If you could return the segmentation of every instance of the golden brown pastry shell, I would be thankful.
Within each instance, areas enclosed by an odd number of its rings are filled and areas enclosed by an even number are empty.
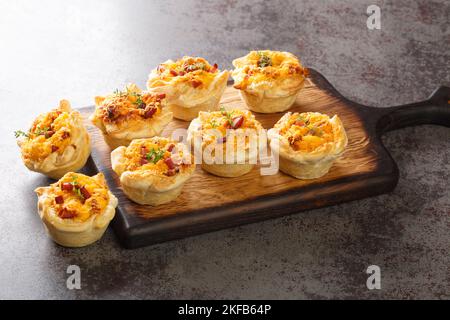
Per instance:
[[[94,214],[85,221],[81,222],[76,222],[70,219],[63,219],[58,216],[52,206],[48,205],[49,191],[50,187],[38,187],[35,191],[38,195],[38,212],[40,217],[44,224],[46,230],[50,237],[57,243],[66,247],[82,247],[93,243],[101,238],[115,214],[115,208],[117,207],[118,201],[116,197],[109,191],[109,202],[101,214]]]
[[[198,113],[201,111],[214,111],[219,109],[220,100],[226,88],[229,75],[229,71],[223,70],[215,76],[215,79],[205,88],[195,88],[186,82],[173,80],[171,81],[165,81],[161,80],[157,82],[159,86],[150,86],[151,81],[148,81],[147,86],[148,90],[152,92],[165,93],[168,105],[173,113],[174,118],[186,121],[190,121],[197,117]],[[151,72],[150,77],[156,77],[155,71]]]
[[[295,102],[297,98],[298,93],[304,86],[304,81],[296,88],[291,90],[289,94],[283,96],[279,96],[267,95],[265,91],[259,91],[240,90],[240,94],[242,98],[245,102],[249,110],[260,113],[272,113],[283,112],[289,109]]]
[[[159,115],[153,118],[149,121],[145,119],[134,121],[128,125],[117,126],[113,125],[109,126],[104,123],[93,114],[91,115],[90,119],[93,123],[96,126],[101,130],[103,137],[108,146],[113,150],[121,146],[128,146],[133,139],[150,138],[159,135],[170,121],[172,120],[173,116],[172,112],[166,107],[164,107]]]
[[[139,204],[156,206],[173,201],[181,193],[183,185],[192,175],[195,169],[195,165],[193,162],[181,172],[169,177],[162,174],[155,174],[141,170],[133,171],[127,171],[123,164],[126,147],[122,146],[112,151],[111,156],[111,162],[113,171],[118,175],[123,190],[126,196],[131,200]]]
[[[273,128],[268,131],[268,136],[270,140],[270,146],[272,151],[279,159],[279,169],[283,172],[292,176],[298,179],[313,179],[321,177],[328,173],[334,162],[344,151],[348,143],[348,139],[343,125],[339,117],[336,115],[329,120],[332,125],[335,138],[335,142],[328,142],[311,152],[306,152],[294,151],[289,145],[289,143],[285,137],[281,136],[276,128]],[[292,113],[288,112],[277,123],[287,121]]]
[[[64,112],[69,112],[70,116],[69,121],[72,125],[70,133],[70,143],[60,155],[57,151],[52,153],[42,160],[38,161],[23,157],[22,155],[23,162],[28,169],[45,175],[53,179],[58,179],[69,172],[75,172],[81,169],[86,163],[91,151],[90,138],[88,133],[83,123],[81,115],[76,111],[72,111],[70,104],[67,100],[62,100],[60,103],[60,110]],[[25,141],[19,139],[17,142],[20,148]]]

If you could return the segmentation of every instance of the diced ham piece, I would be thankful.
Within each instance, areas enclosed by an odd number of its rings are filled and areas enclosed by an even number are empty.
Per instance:
[[[195,88],[199,87],[202,83],[201,81],[197,80],[192,80],[191,83],[191,85]]]
[[[63,208],[58,214],[60,218],[64,219],[68,219],[76,217],[76,213],[72,211],[68,210],[65,208]]]
[[[66,139],[70,137],[70,133],[66,131],[64,131],[61,137],[62,139]]]
[[[174,169],[175,167],[175,165],[172,159],[172,158],[169,157],[169,158],[164,159],[164,161],[169,168],[170,169]]]
[[[87,189],[86,190],[85,186],[82,186],[80,189],[80,191],[84,199],[88,199],[92,196],[91,195]]]
[[[210,70],[211,73],[215,73],[218,69],[218,66],[216,62]]]
[[[174,150],[175,145],[174,144],[170,144],[168,148],[167,147],[167,151],[172,152],[173,148]]]
[[[73,189],[73,185],[72,183],[64,182],[66,183],[62,183],[61,188],[63,190],[68,191],[72,191]]]
[[[171,169],[169,169],[165,174],[165,175],[170,176],[174,176],[176,174],[175,170]]]
[[[108,119],[112,120],[115,116],[114,107],[109,106],[106,111],[107,111],[107,115]]]
[[[150,109],[146,111],[145,110],[144,117],[146,119],[150,118],[156,113],[157,109],[157,108],[152,108]]]
[[[158,93],[157,95],[157,99],[160,100],[164,99],[166,96],[166,94],[164,93]]]
[[[232,127],[233,129],[237,129],[241,127],[244,121],[244,117],[243,116],[239,116],[232,119]]]
[[[56,196],[55,199],[55,203],[58,204],[63,204],[64,200],[63,196],[59,195],[60,196]]]

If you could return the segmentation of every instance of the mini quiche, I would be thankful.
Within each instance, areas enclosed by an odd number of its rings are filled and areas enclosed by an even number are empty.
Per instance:
[[[294,177],[300,179],[311,179],[318,178],[326,174],[332,165],[335,159],[341,155],[346,147],[348,142],[347,136],[343,125],[337,114],[330,119],[327,115],[315,112],[297,113],[288,112],[268,131],[268,135],[272,152],[279,155],[279,167],[281,171]]]
[[[303,87],[306,78],[308,74],[308,70],[302,67],[301,63],[292,53],[266,50],[265,50],[263,51],[252,51],[245,56],[234,60],[233,63],[235,69],[232,73],[235,88],[240,90],[241,95],[250,110],[262,113],[272,113],[285,111],[290,108],[295,101],[298,93]]]
[[[176,61],[168,60],[160,65],[150,73],[147,85],[148,90],[154,91],[167,94],[168,102],[175,118],[186,121],[190,121],[196,117],[199,111],[218,110],[219,102],[222,95],[226,87],[229,74],[228,70],[220,71],[215,63],[212,67],[205,59],[198,57],[190,57],[186,56]]]
[[[202,169],[212,174],[223,177],[234,177],[241,176],[251,171],[256,164],[261,146],[259,139],[260,134],[263,129],[261,125],[250,111],[237,109],[227,111],[222,107],[220,111],[206,112],[200,112],[198,117],[192,121],[188,129],[188,141],[193,147],[196,160],[201,156],[201,163]]]
[[[66,100],[61,100],[58,108],[47,113],[43,113],[36,118],[28,132],[16,131],[15,133],[19,147],[21,148],[21,153],[24,164],[30,170],[39,172],[53,179],[58,179],[68,172],[78,170],[84,166],[90,154],[90,138],[83,124],[81,116],[78,112],[71,110],[70,103]]]
[[[98,127],[101,131],[107,144],[113,149],[119,146],[127,146],[133,139],[144,138],[149,138],[160,134],[164,128],[172,119],[172,114],[166,106],[165,94],[159,93],[142,92],[135,84],[128,84],[124,91],[116,90],[115,92],[104,97],[99,96],[95,98],[96,109],[90,118],[93,124]]]
[[[55,242],[63,246],[70,247],[82,247],[90,244],[101,238],[110,222],[113,218],[115,214],[115,209],[118,203],[117,199],[109,190],[103,175],[101,172],[92,177],[77,173],[69,172],[63,176],[60,180],[47,187],[40,187],[35,190],[38,196],[38,211],[48,233]]]
[[[161,137],[155,137],[147,139],[134,139],[128,147],[123,146],[116,149],[111,153],[111,158],[112,168],[119,177],[124,193],[133,201],[139,204],[155,206],[169,202],[175,199],[181,192],[183,185],[191,176],[195,169],[195,164],[192,160],[191,155],[186,145]]]

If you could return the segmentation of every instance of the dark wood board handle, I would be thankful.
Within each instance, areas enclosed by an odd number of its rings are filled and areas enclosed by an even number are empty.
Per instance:
[[[378,108],[380,111],[380,117],[376,124],[376,131],[379,136],[389,131],[411,126],[427,124],[432,124],[450,127],[450,88],[444,86],[435,90],[427,100],[415,103],[400,106],[385,108]]]
[[[320,87],[325,89],[331,94],[346,102],[346,103],[359,111],[368,125],[368,130],[375,129],[376,133],[378,137],[387,132],[405,127],[426,124],[432,124],[450,127],[450,87],[444,86],[439,87],[431,94],[429,98],[423,101],[397,106],[384,108],[365,106],[352,101],[343,96],[321,73],[311,68],[309,70],[313,79]]]

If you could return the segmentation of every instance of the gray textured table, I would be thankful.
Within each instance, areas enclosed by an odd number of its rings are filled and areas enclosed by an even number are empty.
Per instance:
[[[346,96],[358,102],[379,107],[402,104],[424,99],[440,84],[450,84],[450,1],[444,1],[297,1],[188,1],[38,1],[0,1],[0,109],[1,191],[0,217],[0,298],[376,298],[450,298],[450,198],[449,191],[450,129],[436,126],[422,126],[391,132],[383,138],[400,169],[400,181],[395,191],[389,194],[328,208],[130,251],[121,249],[111,229],[98,244],[75,250],[60,248],[47,237],[36,213],[34,187],[49,183],[41,176],[27,171],[21,162],[13,134],[14,130],[27,128],[35,115],[55,106],[59,98],[67,98],[77,107],[92,104],[95,95],[110,91],[130,81],[143,85],[149,70],[159,62],[186,54],[203,56],[230,69],[232,59],[256,48],[267,48],[291,51],[301,57],[305,65],[319,70]],[[372,264],[380,265],[382,275],[382,289],[370,291],[366,287],[366,267]],[[82,274],[82,290],[66,289],[66,267],[71,264],[80,265]],[[369,3],[381,6],[381,30],[368,31],[366,10]]]

